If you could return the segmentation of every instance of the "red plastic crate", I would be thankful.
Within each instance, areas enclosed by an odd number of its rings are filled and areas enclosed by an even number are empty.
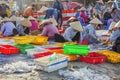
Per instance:
[[[53,50],[60,49],[64,49],[61,47],[54,47],[52,48],[45,48],[48,50]]]
[[[6,45],[0,45],[0,51],[1,53],[6,55],[15,54],[19,53],[19,48],[15,47],[16,46]]]
[[[96,64],[105,62],[107,58],[105,55],[102,55],[96,52],[91,52],[86,56],[80,56],[80,61],[86,62],[92,64]]]
[[[34,57],[37,58],[45,57],[46,56],[54,54],[51,52],[41,52],[43,53],[38,53],[34,54]]]

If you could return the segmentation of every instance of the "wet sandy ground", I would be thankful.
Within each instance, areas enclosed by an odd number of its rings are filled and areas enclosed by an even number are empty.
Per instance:
[[[0,74],[0,80],[64,80],[64,79],[63,77],[59,76],[58,71],[53,72],[49,73],[43,71],[35,70],[29,73],[15,74]],[[111,79],[112,80],[120,80],[120,63],[116,64],[106,63],[98,64],[92,65],[94,64],[89,64],[82,62],[71,62],[68,64],[73,65],[73,68],[82,68],[87,66],[88,67],[94,70],[96,70],[100,72],[100,73],[107,74]],[[66,69],[70,67],[70,66],[66,68],[64,69]]]

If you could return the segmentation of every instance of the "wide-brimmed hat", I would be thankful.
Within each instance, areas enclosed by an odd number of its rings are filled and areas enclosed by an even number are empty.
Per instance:
[[[36,20],[34,17],[30,16],[27,18],[30,20]]]
[[[102,4],[104,4],[103,0],[98,0],[100,1],[95,1]]]
[[[113,3],[115,1],[110,0],[106,3]]]
[[[40,24],[40,26],[43,25],[50,23],[51,23],[53,22],[49,19],[44,19],[46,20],[42,20]]]
[[[58,25],[57,21],[53,18],[49,18],[49,19],[53,24],[57,26]]]
[[[95,18],[93,19],[88,23],[95,24],[104,24],[97,18]]]
[[[73,29],[79,31],[83,31],[83,28],[80,22],[81,21],[74,21],[76,22],[71,22],[70,25]]]
[[[6,17],[2,19],[2,22],[9,21],[10,21],[10,18]]]
[[[72,17],[68,19],[67,23],[72,23],[70,22],[78,21],[78,19],[74,17]]]
[[[80,7],[82,8],[78,9],[78,11],[86,11],[86,8],[84,7]]]
[[[0,1],[0,4],[5,4],[5,1]]]
[[[10,21],[17,21],[17,17],[14,15],[10,17]]]
[[[120,19],[115,25],[116,28],[120,28]]]
[[[48,8],[44,6],[42,6],[42,8],[38,11],[42,12],[47,10]]]
[[[113,21],[110,25],[109,30],[113,29],[115,27],[116,23],[116,22]]]
[[[28,20],[30,19],[24,19],[20,21],[20,24],[26,27],[31,27],[32,25],[30,21]]]

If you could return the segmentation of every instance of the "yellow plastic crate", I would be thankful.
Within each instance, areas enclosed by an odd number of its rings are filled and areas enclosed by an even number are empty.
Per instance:
[[[34,37],[34,41],[32,43],[37,45],[42,44],[46,44],[48,40],[48,37],[42,36],[32,36]]]
[[[107,56],[107,60],[112,63],[119,63],[120,61],[120,54],[112,51],[106,50],[102,50],[104,51],[100,51],[98,52],[106,56]]]
[[[34,37],[28,36],[16,36],[18,37],[13,37],[14,40],[16,44],[25,44],[32,43],[34,41]]]

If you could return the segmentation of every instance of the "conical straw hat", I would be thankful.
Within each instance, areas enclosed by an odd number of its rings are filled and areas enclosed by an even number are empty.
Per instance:
[[[87,8],[83,7],[79,9],[77,10],[79,11],[86,11],[86,9]]]
[[[83,31],[83,28],[80,22],[81,21],[74,21],[76,22],[71,22],[70,25],[72,28],[78,31]]]
[[[10,21],[10,18],[6,17],[4,18],[3,18],[2,22],[6,21]]]
[[[47,7],[43,6],[42,7],[40,10],[40,12],[45,11],[48,9]]]
[[[110,0],[106,3],[113,3],[115,1]]]
[[[0,1],[0,4],[5,4],[5,2],[4,1]]]
[[[115,27],[120,28],[120,21],[116,23]]]
[[[52,23],[53,22],[49,19],[44,19],[46,20],[42,20],[42,23],[41,21],[40,26],[48,23]]]
[[[30,19],[24,19],[22,20],[21,20],[20,24],[26,27],[31,27],[32,25],[30,21],[28,20]]]
[[[110,30],[114,28],[116,24],[117,23],[113,21],[110,25],[110,26],[108,30]]]
[[[100,1],[95,1],[102,4],[104,4],[103,0],[98,0]]]
[[[74,21],[78,21],[78,19],[74,17],[72,17],[68,19],[67,23],[74,22]]]
[[[30,20],[36,20],[34,17],[30,16],[27,18]]]
[[[58,25],[57,21],[53,18],[48,19],[51,21],[52,21],[53,24],[57,26]]]
[[[15,16],[11,16],[10,19],[10,21],[17,21],[17,17]]]
[[[89,22],[89,23],[96,24],[104,24],[97,18],[94,19]]]

